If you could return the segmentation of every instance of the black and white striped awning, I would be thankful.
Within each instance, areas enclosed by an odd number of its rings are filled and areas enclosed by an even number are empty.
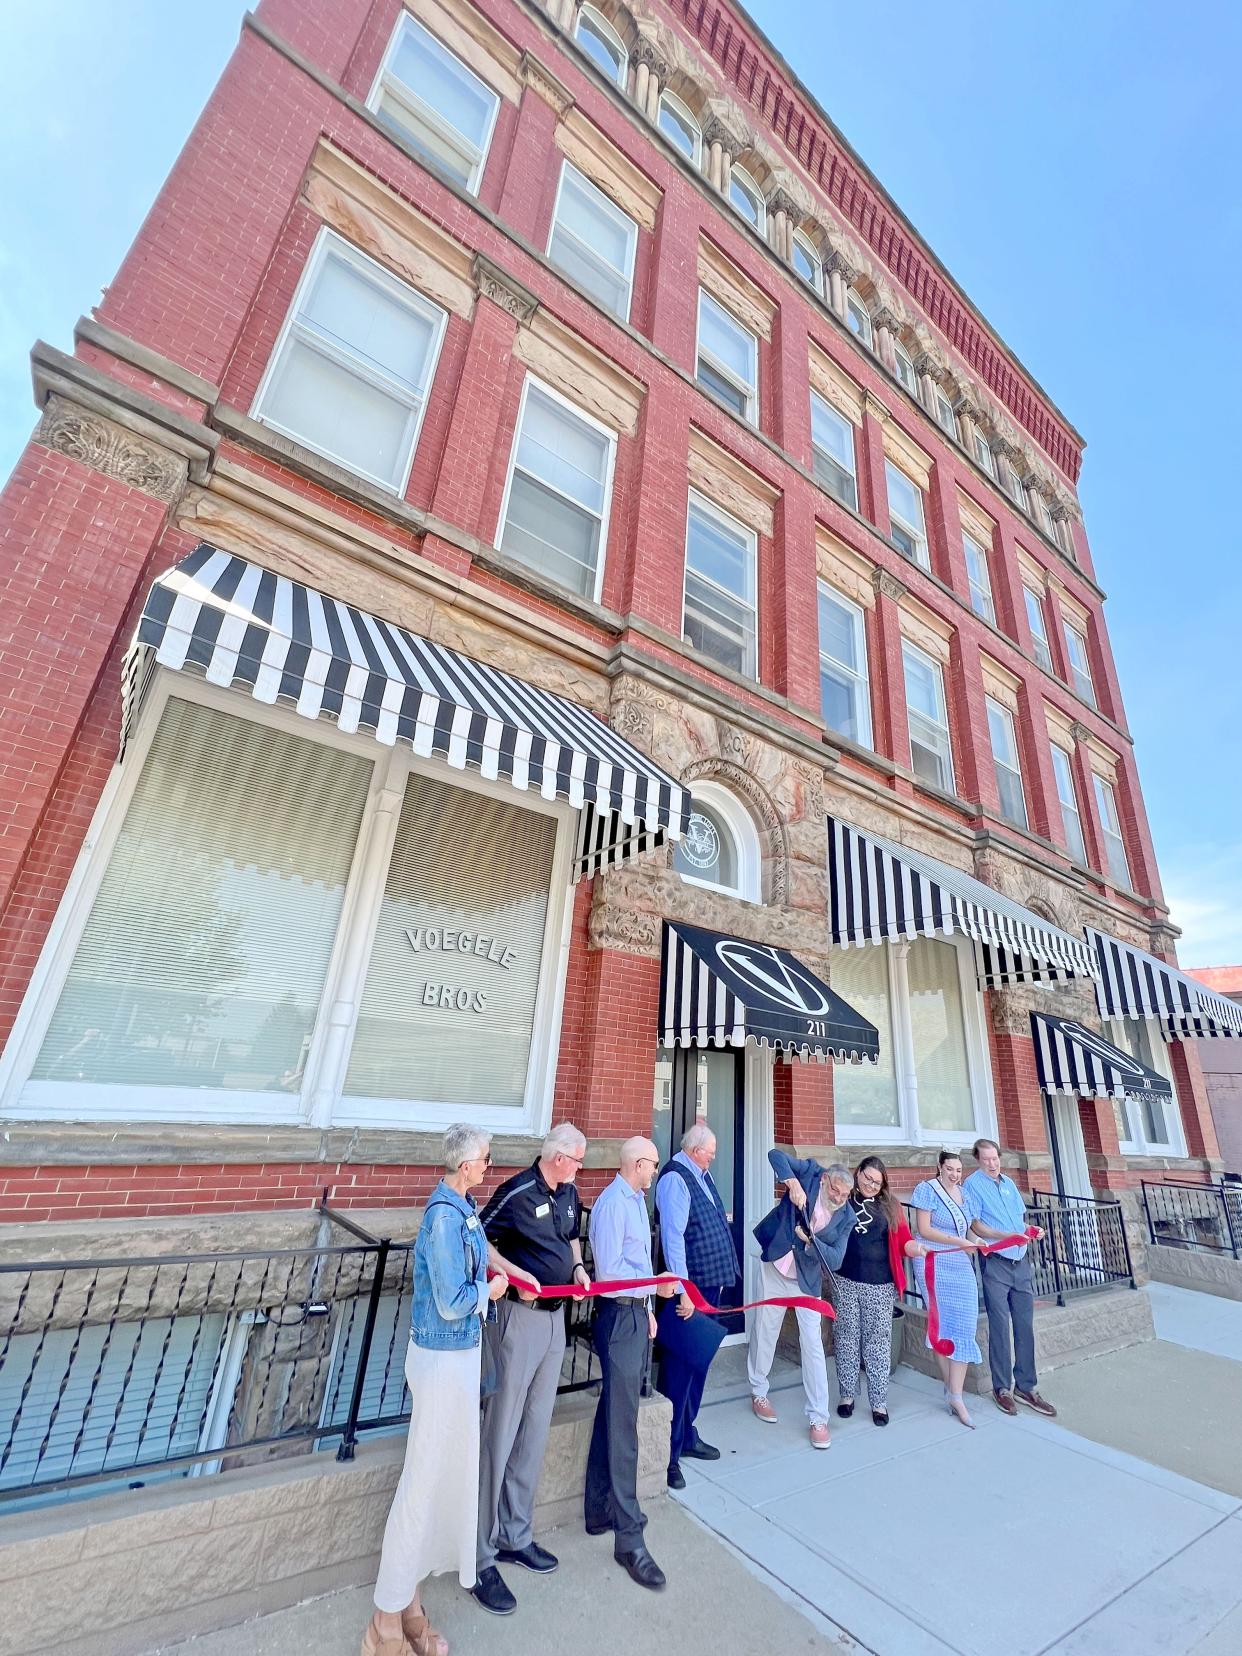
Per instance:
[[[970,875],[925,854],[829,817],[830,936],[833,943],[844,946],[958,933],[973,939],[980,982],[987,984],[1099,975],[1092,952],[1081,938],[1074,937]]]
[[[126,738],[154,665],[198,672],[211,683],[240,688],[262,704],[284,703],[306,718],[331,720],[344,732],[368,731],[385,746],[406,741],[417,754],[537,792],[545,799],[564,799],[581,811],[574,876],[589,875],[681,836],[689,823],[690,794],[592,713],[548,691],[205,543],[154,582],[124,669]]]
[[[1040,1086],[1046,1092],[1098,1098],[1150,1097],[1171,1098],[1172,1088],[1168,1080],[1097,1033],[1074,1021],[1040,1013],[1030,1014]]]
[[[741,1047],[750,1042],[806,1059],[878,1060],[879,1031],[787,950],[677,922],[665,921],[660,994],[660,1043],[665,1046]]]
[[[1137,1017],[1158,1019],[1165,1039],[1194,1038],[1242,1038],[1242,1005],[1215,993],[1159,958],[1089,927],[1085,934],[1098,962],[1100,977],[1096,995],[1103,1018]]]

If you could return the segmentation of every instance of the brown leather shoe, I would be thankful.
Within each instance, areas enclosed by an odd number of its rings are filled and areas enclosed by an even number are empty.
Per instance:
[[[997,1407],[1010,1416],[1016,1416],[1018,1412],[1011,1393],[1003,1390],[994,1390],[992,1395]]]
[[[1037,1391],[1027,1392],[1016,1388],[1014,1395],[1016,1399],[1037,1413],[1047,1418],[1055,1418],[1057,1414],[1055,1407],[1042,1398]]]

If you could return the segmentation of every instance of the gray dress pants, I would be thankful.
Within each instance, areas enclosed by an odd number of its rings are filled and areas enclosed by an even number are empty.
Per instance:
[[[521,1550],[533,1541],[532,1516],[566,1344],[564,1311],[559,1304],[550,1311],[508,1300],[498,1302],[496,1323],[485,1326],[484,1337],[494,1346],[498,1379],[497,1389],[483,1404],[480,1444],[477,1568],[479,1573],[495,1564],[498,1549]]]
[[[646,1520],[637,1497],[638,1443],[637,1433],[641,1388],[649,1357],[648,1311],[642,1300],[602,1298],[598,1300],[593,1336],[603,1378],[588,1455],[584,1508],[585,1522],[592,1527],[610,1525],[614,1532],[614,1552],[621,1555],[641,1547]]]
[[[980,1263],[988,1322],[988,1353],[993,1390],[1011,1391],[1015,1383],[1021,1391],[1035,1391],[1037,1384],[1033,1323],[1034,1291],[1032,1266],[1029,1253],[1017,1261],[997,1254],[982,1256]]]

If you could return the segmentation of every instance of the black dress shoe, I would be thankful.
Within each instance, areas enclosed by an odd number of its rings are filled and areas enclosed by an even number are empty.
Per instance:
[[[707,1461],[715,1461],[721,1459],[721,1453],[718,1448],[707,1443],[696,1436],[691,1444],[682,1451],[683,1455],[690,1458]]]
[[[555,1555],[533,1541],[522,1549],[498,1549],[498,1560],[508,1564],[515,1564],[537,1573],[550,1573],[558,1568],[559,1560]]]
[[[668,1467],[667,1476],[667,1485],[670,1489],[679,1490],[686,1488],[686,1480],[678,1464],[674,1463]]]
[[[614,1526],[609,1520],[597,1521],[588,1520],[584,1520],[586,1533],[590,1536],[598,1536],[611,1531]]]
[[[494,1565],[483,1570],[471,1591],[472,1596],[485,1610],[497,1615],[510,1615],[516,1610],[517,1601]]]
[[[632,1551],[615,1554],[616,1560],[627,1572],[637,1584],[653,1590],[665,1588],[667,1578],[645,1547],[640,1546]]]
[[[872,1409],[872,1415],[873,1423],[879,1427],[886,1427],[889,1423],[889,1413],[885,1410]]]
[[[854,1412],[855,1404],[853,1400],[846,1400],[838,1403],[836,1410],[838,1417],[845,1419],[850,1418]]]

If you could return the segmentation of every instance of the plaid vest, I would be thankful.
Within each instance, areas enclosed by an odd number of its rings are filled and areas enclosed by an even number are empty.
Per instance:
[[[723,1204],[714,1184],[709,1187],[681,1163],[671,1159],[661,1171],[661,1178],[666,1172],[678,1175],[686,1184],[690,1198],[690,1211],[685,1231],[686,1265],[691,1279],[700,1287],[728,1287],[738,1280],[739,1274],[735,1245]]]

